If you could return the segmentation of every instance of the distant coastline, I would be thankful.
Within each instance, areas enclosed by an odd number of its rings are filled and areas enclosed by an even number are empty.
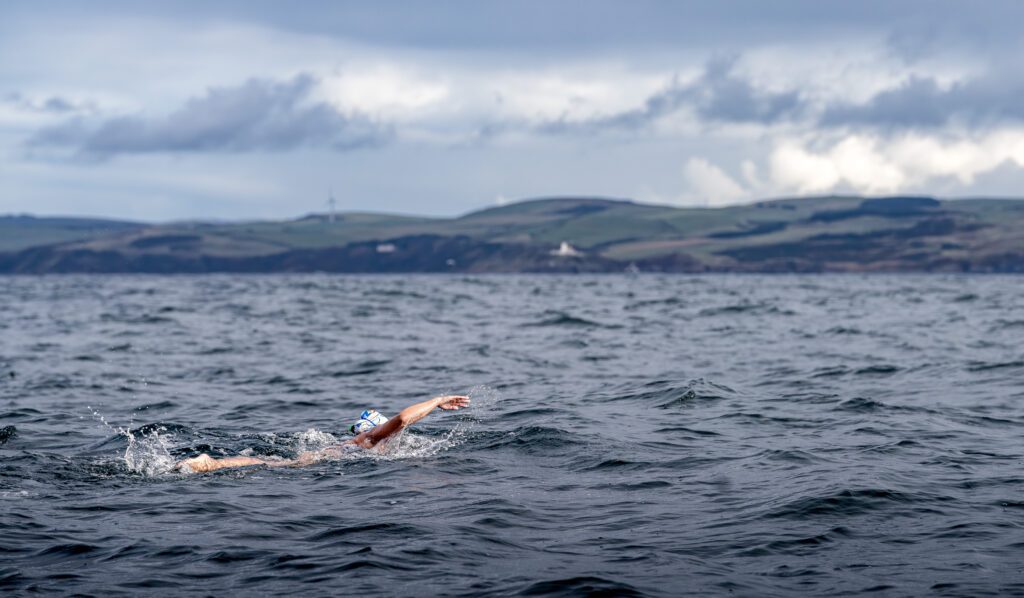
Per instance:
[[[524,201],[448,219],[361,213],[314,215],[287,221],[152,224],[77,218],[0,217],[0,274],[103,273],[252,273],[325,272],[348,273],[593,273],[638,272],[696,273],[707,272],[949,272],[1022,273],[1024,265],[1024,200],[1002,199],[937,200],[929,197],[829,197],[768,201],[722,208],[676,208],[597,198],[555,198]]]

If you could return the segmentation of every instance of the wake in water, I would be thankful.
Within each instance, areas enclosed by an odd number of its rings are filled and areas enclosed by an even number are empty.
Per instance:
[[[392,460],[431,457],[463,444],[474,428],[496,405],[500,394],[494,389],[485,385],[477,385],[466,393],[472,401],[471,406],[464,411],[449,430],[438,436],[429,436],[404,430],[375,449],[344,452],[317,461],[335,461],[361,459],[375,459]],[[179,459],[172,455],[172,451],[181,451],[182,447],[174,447],[174,432],[165,425],[148,425],[135,429],[112,426],[101,414],[92,409],[93,416],[109,429],[127,440],[128,444],[123,455],[123,463],[130,473],[153,477],[177,473],[175,466]],[[309,452],[319,452],[342,443],[347,439],[310,427],[306,431],[290,435],[268,434],[262,437],[269,445],[283,448],[297,455]],[[250,447],[238,452],[240,456],[252,456],[257,453]]]

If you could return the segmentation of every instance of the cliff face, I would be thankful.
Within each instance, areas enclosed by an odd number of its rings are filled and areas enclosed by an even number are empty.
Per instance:
[[[0,255],[0,273],[135,273],[286,272],[392,273],[401,272],[612,272],[633,271],[676,272],[1024,272],[1024,201],[970,200],[940,202],[930,198],[899,197],[895,198],[824,198],[776,201],[721,209],[678,209],[598,199],[560,199],[525,202],[446,220],[360,214],[344,215],[335,223],[315,216],[296,221],[228,224],[150,225],[106,222],[106,228],[86,227],[66,218],[48,228],[46,219],[35,219],[30,228],[18,227],[18,221],[0,218],[0,235],[7,235],[1,246],[24,246]],[[32,243],[33,234],[42,241],[58,238],[60,242]]]

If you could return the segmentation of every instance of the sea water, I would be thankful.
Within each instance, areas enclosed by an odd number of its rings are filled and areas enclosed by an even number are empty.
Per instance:
[[[1024,594],[1024,296],[1020,278],[951,276],[303,276],[0,277],[0,588],[15,593],[147,594],[630,595],[945,595]],[[286,458],[335,444],[363,408],[393,414],[410,403],[447,392],[470,394],[475,404],[467,410],[434,413],[380,451],[350,453],[302,468],[257,467],[187,475],[172,471],[174,461],[201,453]]]

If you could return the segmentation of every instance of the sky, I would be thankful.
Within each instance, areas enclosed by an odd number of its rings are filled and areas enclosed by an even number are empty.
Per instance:
[[[0,4],[0,212],[108,217],[143,220],[291,218],[325,210],[332,193],[340,211],[375,211],[450,216],[529,198],[561,196],[599,196],[678,206],[716,207],[774,198],[832,194],[1014,197],[1024,195],[1024,36],[1019,35],[1024,3],[1013,1],[715,1],[583,0],[323,2],[233,1],[5,1]]]

